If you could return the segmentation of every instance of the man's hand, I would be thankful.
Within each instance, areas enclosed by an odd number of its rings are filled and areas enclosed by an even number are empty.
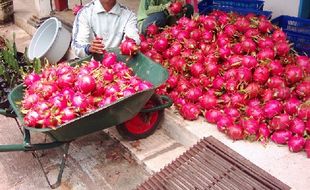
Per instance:
[[[103,41],[103,38],[99,37],[96,37],[91,43],[89,48],[89,52],[93,54],[94,53],[101,54],[105,52]]]
[[[171,3],[175,2],[172,0],[172,1],[167,3],[166,5],[165,3],[165,11],[166,11],[168,15],[172,15],[172,13],[170,9],[170,7]]]

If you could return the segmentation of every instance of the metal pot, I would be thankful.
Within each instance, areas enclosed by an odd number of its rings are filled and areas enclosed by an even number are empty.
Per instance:
[[[65,54],[69,47],[71,39],[71,35],[69,31],[64,27],[63,27],[61,22],[55,17],[51,17],[42,23],[42,25],[38,28],[33,37],[31,41],[29,46],[27,55],[30,60],[32,60],[35,58],[41,59],[42,58],[46,58],[51,63],[57,63]]]

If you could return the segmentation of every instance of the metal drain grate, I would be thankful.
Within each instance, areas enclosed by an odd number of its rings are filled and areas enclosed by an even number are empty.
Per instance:
[[[237,189],[246,190],[250,189],[255,190],[267,189],[265,190],[277,189],[286,190],[291,188],[252,163],[213,137],[208,137],[203,139],[163,169],[152,176],[142,184],[138,186],[137,190],[178,190],[182,189],[199,190],[207,189],[230,190]]]

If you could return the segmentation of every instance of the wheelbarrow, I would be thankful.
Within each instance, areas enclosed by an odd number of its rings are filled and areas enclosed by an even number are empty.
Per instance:
[[[128,57],[121,55],[118,49],[110,49],[118,55],[118,60],[125,62],[134,72],[139,77],[152,83],[153,87],[149,89],[142,91],[121,99],[111,104],[93,111],[71,121],[56,127],[55,129],[47,128],[34,128],[26,126],[23,120],[24,115],[21,112],[19,103],[23,99],[24,87],[23,83],[17,86],[10,92],[8,97],[12,110],[0,110],[0,114],[14,118],[22,132],[23,136],[23,143],[19,144],[0,145],[0,152],[17,151],[33,151],[34,154],[37,150],[43,150],[63,146],[64,153],[61,162],[57,179],[55,183],[51,184],[49,180],[38,156],[35,156],[39,162],[48,183],[51,188],[56,188],[61,184],[61,180],[69,148],[69,143],[82,136],[101,130],[114,126],[124,138],[134,140],[147,137],[155,131],[163,117],[164,109],[170,107],[172,103],[171,99],[166,96],[161,96],[154,94],[155,90],[168,79],[168,74],[167,70],[140,53],[133,57],[127,62]],[[35,144],[31,144],[31,132],[37,132],[45,134],[51,138],[52,142],[46,142]],[[85,59],[72,63],[73,65],[82,63]]]

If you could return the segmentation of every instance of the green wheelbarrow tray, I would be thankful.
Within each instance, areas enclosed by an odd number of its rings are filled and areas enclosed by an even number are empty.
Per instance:
[[[71,141],[81,136],[85,135],[120,124],[132,118],[142,110],[144,106],[154,93],[155,89],[166,81],[168,77],[168,73],[166,69],[161,66],[140,53],[127,60],[130,57],[121,55],[118,49],[109,49],[117,54],[119,60],[124,62],[131,68],[137,76],[152,83],[153,84],[153,88],[133,94],[133,95],[121,99],[105,107],[100,108],[92,112],[86,114],[62,125],[58,126],[54,129],[50,128],[34,128],[25,126],[20,108],[20,104],[17,103],[22,101],[24,90],[23,84],[21,84],[12,90],[8,98],[12,108],[16,114],[18,119],[26,130],[33,132],[40,132],[45,133],[52,137],[57,142],[66,142]],[[171,106],[171,101],[168,104],[159,106],[159,107],[151,109],[151,111],[162,109]],[[72,64],[79,64],[91,57],[80,60]]]

